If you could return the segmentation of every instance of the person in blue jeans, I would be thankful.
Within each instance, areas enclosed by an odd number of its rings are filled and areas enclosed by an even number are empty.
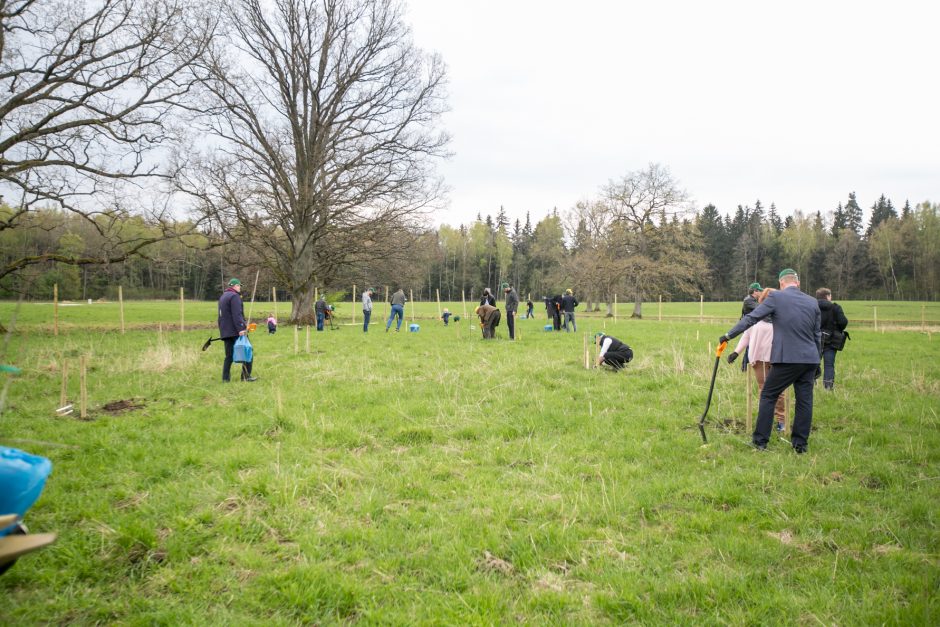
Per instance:
[[[388,332],[393,319],[397,316],[398,318],[396,332],[400,331],[400,328],[403,320],[404,312],[404,307],[406,300],[403,290],[400,288],[391,296],[391,310],[386,327],[386,332]]]
[[[325,297],[321,295],[315,304],[316,326],[317,331],[323,331],[324,327],[324,323],[328,306],[325,300]]]
[[[374,292],[374,288],[369,288],[362,293],[363,328],[363,332],[367,332],[371,316],[373,306],[372,299]]]
[[[849,323],[840,304],[832,302],[831,290],[827,288],[820,288],[815,291],[821,316],[821,330],[823,337],[823,381],[824,389],[830,391],[834,390],[836,350],[831,344],[829,340],[834,331],[844,332]]]

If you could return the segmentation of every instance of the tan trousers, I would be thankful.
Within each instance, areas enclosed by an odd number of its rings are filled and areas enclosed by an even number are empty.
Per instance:
[[[764,385],[764,383],[771,370],[772,365],[768,362],[759,362],[750,362],[749,366],[752,368],[759,388],[758,397],[759,397]],[[785,422],[784,396],[782,393],[777,399],[775,406],[774,413],[775,419],[779,422]]]

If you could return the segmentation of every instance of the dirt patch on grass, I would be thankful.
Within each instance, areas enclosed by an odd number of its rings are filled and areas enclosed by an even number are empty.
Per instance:
[[[142,400],[134,399],[122,399],[124,400],[113,401],[105,404],[102,409],[107,412],[115,415],[134,410],[140,409],[146,406]]]
[[[514,566],[509,562],[494,555],[486,549],[478,562],[479,568],[484,571],[493,572],[506,576],[511,576],[514,571]]]

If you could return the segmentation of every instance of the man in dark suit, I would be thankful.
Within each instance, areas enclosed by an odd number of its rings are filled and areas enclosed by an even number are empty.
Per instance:
[[[780,394],[793,384],[795,396],[795,409],[791,440],[794,450],[800,454],[805,453],[812,424],[813,394],[816,370],[819,364],[821,335],[820,312],[816,299],[800,291],[799,278],[795,270],[788,268],[779,273],[780,290],[772,293],[756,308],[741,319],[719,342],[724,342],[740,334],[760,320],[772,316],[774,332],[771,354],[772,368],[764,384],[760,399],[757,422],[752,436],[754,448],[765,450],[771,434],[775,404]]]

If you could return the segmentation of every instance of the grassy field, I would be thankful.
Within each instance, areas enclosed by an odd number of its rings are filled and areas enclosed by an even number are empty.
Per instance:
[[[311,335],[311,353],[301,330],[296,354],[292,327],[254,335],[256,384],[220,383],[221,345],[200,352],[214,318],[214,303],[187,303],[187,323],[202,328],[179,333],[179,303],[126,303],[127,335],[119,334],[116,303],[60,307],[60,337],[51,336],[51,305],[24,305],[7,359],[25,370],[12,382],[0,423],[0,442],[51,458],[54,467],[46,489],[26,520],[33,531],[58,531],[55,546],[22,559],[0,579],[0,624],[58,623],[183,624],[656,624],[938,624],[940,607],[940,338],[928,333],[850,327],[853,339],[838,359],[836,392],[817,395],[809,454],[798,457],[780,437],[762,454],[747,447],[744,378],[738,367],[722,364],[709,417],[709,445],[702,446],[695,424],[704,407],[716,339],[729,326],[691,321],[655,321],[655,302],[643,321],[580,318],[579,333],[543,333],[544,316],[520,321],[522,340],[485,342],[467,320],[447,328],[432,319],[437,305],[419,304],[420,333],[386,333],[379,319],[367,335],[351,325]],[[632,345],[637,357],[625,373],[584,369],[584,333],[604,329]],[[89,355],[90,421],[55,416],[63,363],[70,365],[69,400],[78,401],[78,356]],[[737,317],[738,303],[705,304],[706,315]],[[897,306],[897,320],[920,320],[920,302]],[[669,305],[671,315],[698,315],[698,303]],[[130,399],[138,408],[114,413],[105,404]],[[850,319],[873,304],[845,303]],[[927,304],[927,320],[940,320],[937,304]],[[0,319],[7,323],[13,304],[0,304]],[[350,322],[351,304],[338,307],[342,322]]]

